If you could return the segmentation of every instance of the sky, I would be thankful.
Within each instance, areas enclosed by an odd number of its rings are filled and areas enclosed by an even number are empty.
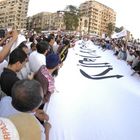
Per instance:
[[[139,17],[140,9],[140,1],[138,0],[95,0],[99,2],[100,2],[113,9],[117,13],[116,20],[116,26],[119,27],[123,26],[132,33],[135,38],[140,38],[140,27],[139,29],[140,23],[140,15]],[[49,12],[55,12],[59,10],[64,10],[67,4],[68,5],[74,5],[78,7],[81,3],[85,2],[87,0],[30,0],[29,5],[28,16],[31,16],[40,12],[46,11]]]

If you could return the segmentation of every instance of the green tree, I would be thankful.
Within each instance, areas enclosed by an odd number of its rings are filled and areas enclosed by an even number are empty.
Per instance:
[[[119,27],[115,27],[115,32],[117,33],[121,32],[124,28],[123,26]]]
[[[110,38],[115,28],[114,24],[110,22],[109,24],[108,22],[107,29],[107,34]]]
[[[80,15],[79,14],[79,10],[77,9],[78,8],[72,5],[68,5],[65,10],[64,13],[64,21],[66,28],[66,30],[72,30],[72,31],[77,29],[78,25],[79,25],[79,19]]]

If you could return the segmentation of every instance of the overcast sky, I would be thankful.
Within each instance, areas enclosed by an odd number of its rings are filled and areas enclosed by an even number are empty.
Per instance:
[[[112,8],[116,11],[117,15],[117,17],[116,26],[121,27],[119,26],[123,26],[125,27],[132,32],[132,33],[136,38],[140,38],[140,17],[138,13],[140,13],[140,4],[139,0],[95,0],[102,3]],[[79,6],[80,4],[81,3],[87,1],[85,0],[30,0],[28,14],[28,16],[31,16],[39,12],[46,11],[51,12],[55,12],[58,10],[63,10],[66,6],[67,5],[72,5]]]

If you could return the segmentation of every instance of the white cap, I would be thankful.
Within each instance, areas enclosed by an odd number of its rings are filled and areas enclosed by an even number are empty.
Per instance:
[[[18,131],[17,130],[13,123],[8,119],[4,118],[1,118],[0,116],[0,140],[20,140],[19,137]]]

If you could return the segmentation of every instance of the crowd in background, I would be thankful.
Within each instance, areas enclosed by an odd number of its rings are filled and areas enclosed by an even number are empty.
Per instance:
[[[106,50],[111,50],[115,53],[114,54],[118,59],[126,61],[127,64],[131,66],[131,67],[134,71],[134,73],[132,75],[136,73],[139,73],[140,75],[140,43],[135,41],[127,41],[123,36],[122,38],[116,39],[111,39],[107,40],[105,39],[93,38],[92,40],[95,44],[100,46],[104,52]]]

